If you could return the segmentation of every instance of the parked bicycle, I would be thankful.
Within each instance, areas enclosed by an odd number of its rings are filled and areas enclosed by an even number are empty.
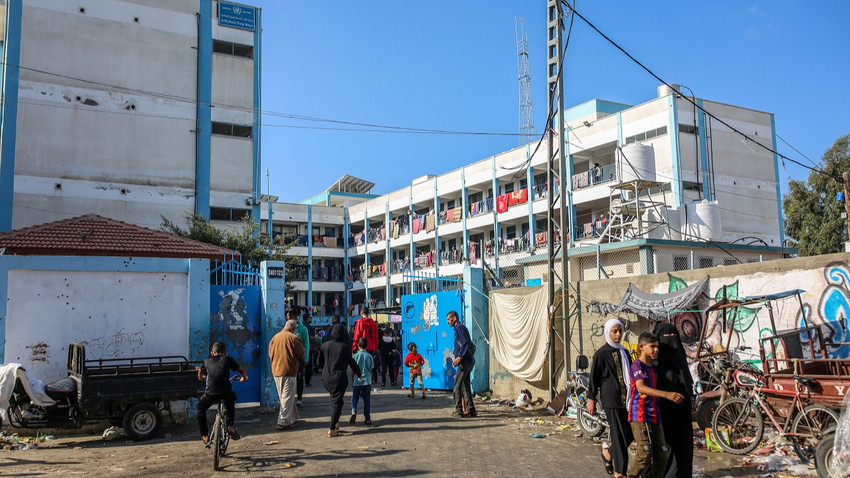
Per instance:
[[[713,428],[716,440],[722,449],[730,453],[739,455],[751,452],[760,444],[764,431],[764,418],[767,417],[779,433],[790,440],[795,452],[803,463],[808,463],[815,457],[815,449],[826,429],[836,424],[838,420],[838,413],[829,407],[811,403],[809,395],[818,381],[811,378],[794,375],[795,386],[793,391],[764,388],[761,380],[741,397],[727,398],[717,409],[713,418]],[[800,393],[802,387],[808,391],[805,396]],[[783,404],[783,408],[773,404],[774,401]],[[790,398],[790,405],[785,406]]]
[[[220,460],[225,455],[230,439],[228,432],[227,415],[227,406],[224,400],[218,400],[216,415],[209,442],[206,444],[206,448],[213,448],[213,470],[218,471],[220,467]],[[240,380],[240,375],[235,375],[229,378],[231,382]]]

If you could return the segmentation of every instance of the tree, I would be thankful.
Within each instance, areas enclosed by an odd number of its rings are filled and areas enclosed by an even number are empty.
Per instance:
[[[847,238],[847,221],[840,216],[844,209],[844,204],[836,200],[836,194],[843,191],[842,173],[850,171],[850,134],[839,138],[830,149],[825,152],[818,168],[824,172],[812,171],[806,182],[794,180],[789,182],[789,191],[783,198],[783,207],[785,215],[785,232],[792,247],[797,247],[800,256],[806,256],[842,252]]]
[[[286,253],[295,242],[276,241],[272,242],[266,234],[260,234],[260,224],[254,221],[250,214],[243,217],[239,227],[222,229],[210,224],[202,215],[186,214],[187,230],[181,227],[162,216],[161,230],[176,235],[237,251],[241,254],[241,263],[253,268],[259,268],[260,263],[265,260],[281,260],[285,262],[285,275],[287,292],[295,289],[291,285],[295,277],[295,271],[308,263],[306,257]]]

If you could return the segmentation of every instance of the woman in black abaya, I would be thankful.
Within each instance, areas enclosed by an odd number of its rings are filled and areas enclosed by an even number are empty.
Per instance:
[[[663,322],[656,325],[653,332],[659,338],[659,349],[657,369],[658,385],[659,390],[678,392],[686,398],[680,403],[659,399],[658,403],[662,427],[670,452],[665,478],[690,478],[693,474],[693,428],[691,412],[692,408],[692,392],[693,380],[688,367],[687,358],[676,327],[672,323]]]

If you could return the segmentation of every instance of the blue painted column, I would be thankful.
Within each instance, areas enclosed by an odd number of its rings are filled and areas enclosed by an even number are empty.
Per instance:
[[[410,276],[414,275],[415,255],[416,254],[414,236],[412,227],[413,219],[415,216],[412,199],[413,189],[411,184],[409,191],[408,225],[409,245],[409,252],[408,256],[409,268],[409,274]],[[411,278],[411,284],[414,279]],[[405,282],[402,278],[402,284]]]
[[[308,289],[306,301],[307,306],[312,314],[312,296],[313,274],[313,260],[312,256],[313,240],[312,215],[312,205],[307,205],[307,234],[308,238],[307,240],[308,254],[307,258],[308,262]]]
[[[342,302],[344,311],[347,311],[351,301],[351,288],[353,284],[353,281],[349,281],[349,274],[351,271],[351,260],[349,248],[349,239],[351,236],[351,227],[348,207],[343,207],[343,238],[344,258],[343,269],[344,291],[343,300]]]
[[[617,132],[617,145],[621,147],[624,145],[623,134],[622,116],[621,112],[616,112]]]
[[[703,108],[703,99],[697,99],[698,113],[698,124],[700,164],[702,171],[702,176],[703,198],[710,201],[712,198],[710,184],[710,175],[707,148],[707,137],[705,115]]]
[[[678,117],[677,99],[675,94],[668,95],[668,109],[669,115],[668,128],[668,132],[671,142],[671,155],[673,171],[673,179],[672,190],[674,198],[674,203],[677,208],[684,204],[684,200],[682,188],[681,161],[680,151]]]
[[[389,209],[389,204],[387,201],[385,208],[385,222],[384,220],[386,234],[385,253],[385,262],[389,268],[392,252],[391,242],[393,233],[391,222],[392,216]],[[392,296],[392,289],[389,270],[385,270],[385,306],[391,306]]]
[[[779,169],[779,158],[778,154],[774,153],[774,172],[776,187],[778,218],[780,244],[780,248],[784,246],[785,239],[784,228],[784,220],[782,208],[782,199],[780,186]],[[770,115],[771,124],[772,147],[773,151],[778,151],[777,146],[775,122],[775,118],[773,114]]]
[[[526,177],[527,186],[526,186],[528,197],[528,212],[529,230],[528,228],[531,250],[534,250],[535,242],[536,224],[533,209],[534,167],[531,164],[531,158],[530,143],[525,146],[526,152],[526,156],[528,165],[526,169]]]
[[[371,296],[369,286],[370,260],[370,256],[369,249],[371,241],[369,239],[370,222],[367,214],[367,210],[364,209],[364,225],[365,237],[364,246],[365,250],[364,257],[364,268],[362,280],[363,280],[365,293],[365,303],[369,303]]]
[[[433,183],[434,206],[435,222],[435,228],[434,235],[436,256],[435,265],[435,273],[438,278],[439,276],[439,270],[441,258],[440,259],[441,249],[441,243],[439,234],[440,200],[438,193],[437,178],[434,178]],[[411,283],[413,282],[411,278]]]
[[[210,341],[210,261],[206,259],[187,259],[188,269],[188,284],[190,292],[189,331],[189,361],[200,361],[209,356],[211,346]]]
[[[6,232],[12,230],[13,218],[15,153],[16,145],[17,113],[19,90],[19,74],[23,0],[6,0],[6,37],[3,44],[4,60],[2,67],[2,109],[0,109],[0,232]]]
[[[285,277],[269,277],[269,268],[285,268],[285,263],[281,261],[262,261],[261,266],[261,281],[263,308],[263,317],[261,323],[261,348],[260,353],[263,358],[260,367],[261,377],[260,381],[261,385],[260,397],[262,406],[271,406],[279,402],[279,399],[271,370],[268,354],[269,343],[273,336],[283,329],[285,322]]]
[[[197,140],[196,153],[195,204],[195,214],[201,215],[208,220],[210,219],[211,141],[212,40],[212,32],[213,12],[211,0],[200,0],[199,8],[197,94],[196,121],[196,136]]]
[[[499,263],[499,247],[501,235],[500,223],[496,206],[497,202],[496,200],[499,194],[499,180],[496,174],[495,157],[494,155],[491,159],[492,189],[493,192],[492,197],[493,214],[494,228],[494,269],[498,277],[501,278],[502,272]],[[552,192],[552,185],[548,185],[550,195]]]
[[[481,394],[489,388],[489,352],[487,334],[489,328],[488,299],[484,294],[483,268],[471,267],[467,265],[464,269],[463,298],[463,323],[468,328],[472,341],[476,348],[474,356],[475,364],[471,377],[471,387],[473,393]]]
[[[462,202],[462,238],[463,244],[462,257],[468,261],[470,248],[469,245],[469,232],[467,226],[467,218],[469,205],[468,198],[468,189],[465,182],[465,167],[461,167],[461,180]]]
[[[260,221],[261,174],[261,118],[262,104],[261,100],[262,86],[262,22],[261,16],[262,10],[259,8],[254,8],[255,25],[254,30],[254,48],[253,95],[253,109],[252,142],[253,188],[252,197],[253,201],[252,214],[256,222]]]

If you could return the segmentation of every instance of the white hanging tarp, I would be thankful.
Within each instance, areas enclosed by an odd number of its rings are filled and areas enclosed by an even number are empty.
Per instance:
[[[543,366],[548,355],[549,345],[549,334],[547,308],[548,293],[544,286],[532,288],[508,289],[491,292],[490,315],[491,337],[490,345],[497,361],[516,377],[528,381],[538,381],[542,379]]]

